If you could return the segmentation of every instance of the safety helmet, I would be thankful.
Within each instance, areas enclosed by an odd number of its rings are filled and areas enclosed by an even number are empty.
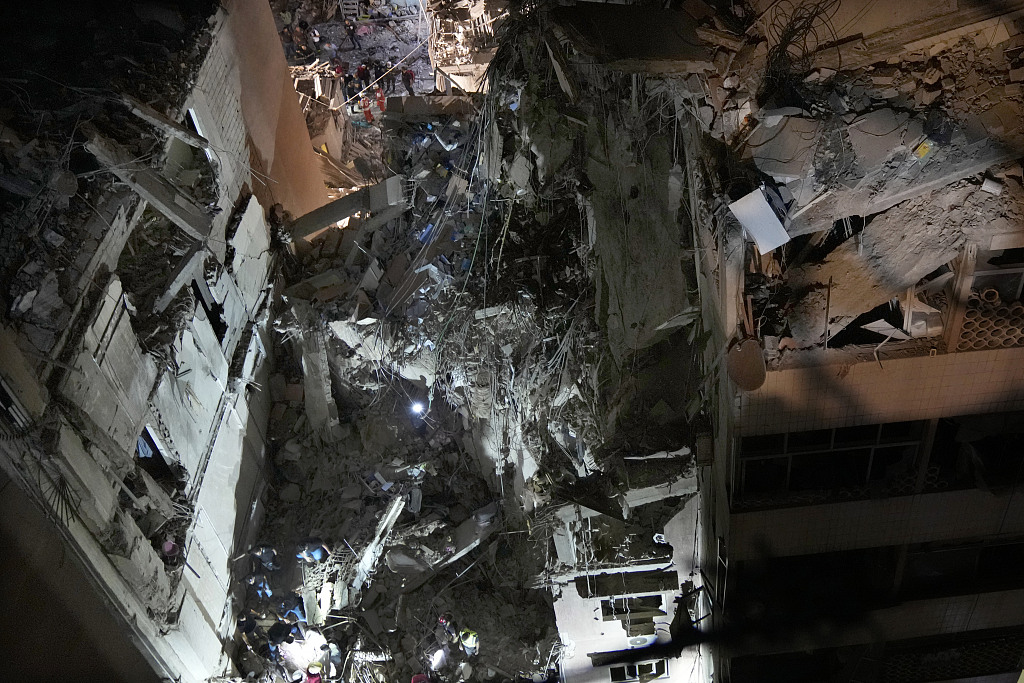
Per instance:
[[[453,620],[453,615],[449,612],[443,612],[438,618],[438,623],[443,626],[449,625]]]
[[[479,638],[477,633],[469,629],[463,629],[460,633],[460,640],[464,646],[471,647],[475,647],[479,642]]]
[[[320,673],[323,669],[323,665],[319,662],[313,662],[308,665],[307,669],[307,673]]]

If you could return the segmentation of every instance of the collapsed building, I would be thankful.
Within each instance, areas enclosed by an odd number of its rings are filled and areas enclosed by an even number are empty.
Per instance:
[[[368,683],[425,674],[444,680],[600,680],[1017,681],[1024,654],[1020,429],[1024,252],[1021,163],[1024,8],[1014,4],[914,3],[884,10],[869,2],[686,2],[675,5],[433,2],[428,9],[431,93],[389,98],[375,127],[361,126],[327,61],[287,65],[269,6],[253,0],[169,13],[144,3],[130,19],[140,38],[99,56],[110,83],[54,83],[53,99],[82,94],[77,104],[8,115],[2,132],[7,256],[4,473],[37,510],[51,552],[66,546],[112,613],[112,624],[165,680],[256,677],[284,681],[322,660],[330,678]],[[259,635],[282,617],[242,579],[262,576],[301,605],[305,636],[276,657],[235,627],[237,615],[252,612]],[[411,56],[418,48],[417,15],[374,8],[341,7],[382,55],[392,34]],[[340,44],[335,6],[294,6]],[[479,635],[479,654],[446,641],[438,617]],[[327,541],[320,561],[294,563],[291,550],[308,539]],[[248,551],[267,545],[286,560],[263,576]],[[176,79],[126,77],[165,64],[173,47]],[[116,677],[118,644],[110,644],[107,665]]]

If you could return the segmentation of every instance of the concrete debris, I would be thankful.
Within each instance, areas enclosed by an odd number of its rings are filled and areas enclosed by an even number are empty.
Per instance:
[[[203,46],[180,47],[193,22],[181,11],[142,2],[130,18],[168,40],[135,47],[180,57],[185,78],[160,88],[152,72],[118,49],[90,54],[75,72],[112,60],[105,72],[138,74],[138,88],[87,87],[79,104],[49,85],[44,109],[0,114],[0,268],[10,284],[2,340],[18,367],[2,377],[15,433],[49,440],[47,458],[26,447],[9,469],[26,481],[71,482],[83,539],[133,593],[140,633],[183,634],[181,626],[231,616],[213,630],[223,636],[237,614],[237,670],[270,683],[276,671],[357,682],[490,680],[587,681],[601,652],[637,658],[612,680],[661,678],[643,649],[709,615],[698,558],[700,474],[721,464],[710,434],[779,378],[774,371],[819,362],[855,362],[1023,345],[1019,277],[1023,259],[1024,40],[1013,17],[994,7],[959,8],[960,21],[884,22],[840,4],[800,28],[791,3],[726,4],[686,0],[669,9],[594,3],[519,6],[496,0],[431,0],[426,4],[274,2],[285,57],[283,117],[294,115],[298,138],[252,146],[258,126],[216,122],[196,113],[192,65],[213,42],[208,30],[253,7],[237,4],[199,32]],[[702,654],[679,648],[672,671],[695,671]],[[215,66],[228,97],[242,57]],[[290,183],[312,143],[314,172]],[[251,25],[271,30],[265,3]],[[222,119],[254,108],[240,99]]]

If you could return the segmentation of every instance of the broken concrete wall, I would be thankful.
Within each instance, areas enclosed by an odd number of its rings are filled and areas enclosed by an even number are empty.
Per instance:
[[[607,331],[611,352],[619,363],[630,354],[650,346],[665,335],[657,327],[682,312],[688,305],[687,294],[675,212],[668,205],[668,184],[666,180],[671,164],[667,139],[659,137],[650,138],[642,158],[630,145],[630,135],[610,122],[606,128],[598,121],[592,121],[591,157],[586,170],[596,189],[590,198],[594,211],[596,238],[595,248],[601,267],[601,277],[598,284],[599,312]],[[622,164],[623,159],[635,159],[634,163]]]
[[[207,58],[197,76],[196,84],[183,109],[192,111],[200,133],[209,139],[218,163],[218,183],[221,190],[221,206],[227,214],[243,185],[248,185],[266,208],[278,201],[294,215],[302,215],[326,202],[327,194],[290,78],[271,13],[267,6],[243,0],[224,3],[224,9],[216,15],[216,29]],[[215,242],[212,248],[223,255]]]
[[[90,417],[95,426],[120,448],[122,456],[133,452],[153,383],[157,375],[156,365],[140,348],[131,324],[131,318],[124,301],[120,281],[115,277],[110,280],[97,304],[94,318],[86,329],[80,348],[74,356],[73,370],[66,373],[59,391]]]

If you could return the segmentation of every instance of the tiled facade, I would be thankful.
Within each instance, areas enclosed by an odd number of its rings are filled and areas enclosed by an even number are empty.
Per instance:
[[[823,365],[769,372],[765,384],[756,391],[740,395],[738,402],[738,432],[744,436],[884,422],[893,422],[1024,409],[1024,348],[1006,349],[894,359],[881,358],[881,363],[863,362],[851,365]]]

